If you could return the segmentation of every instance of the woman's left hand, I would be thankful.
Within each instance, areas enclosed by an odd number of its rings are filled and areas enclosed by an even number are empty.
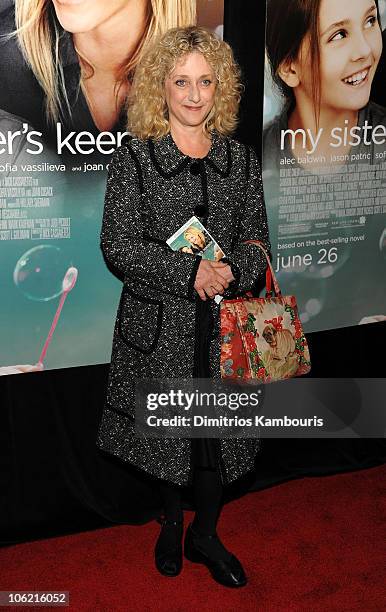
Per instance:
[[[229,283],[235,280],[231,268],[229,264],[228,264],[224,267],[216,270],[218,274],[219,274]]]

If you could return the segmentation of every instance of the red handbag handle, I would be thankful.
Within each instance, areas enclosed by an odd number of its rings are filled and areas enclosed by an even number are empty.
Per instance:
[[[272,292],[272,277],[269,266],[267,266],[266,273],[266,292],[267,294],[271,294]]]
[[[267,252],[262,242],[255,240],[249,240],[242,242],[245,244],[256,244],[263,252],[266,258],[268,265],[266,271],[266,297],[271,297],[273,293],[278,297],[282,295],[279,285]],[[274,290],[272,290],[272,282],[273,284]]]

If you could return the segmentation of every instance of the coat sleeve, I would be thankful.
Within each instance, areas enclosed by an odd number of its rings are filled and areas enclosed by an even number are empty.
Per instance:
[[[257,245],[243,244],[243,241],[253,239],[261,241],[270,255],[271,246],[269,238],[267,215],[265,206],[261,170],[256,154],[252,148],[248,146],[246,161],[247,185],[244,203],[240,212],[238,237],[229,256],[221,260],[230,264],[235,280],[230,285],[224,297],[232,297],[237,294],[253,289],[256,282],[265,272],[267,265],[265,256]]]
[[[131,155],[126,146],[122,146],[115,151],[109,167],[106,190],[101,235],[101,248],[106,260],[126,276],[145,281],[147,286],[151,286],[160,291],[188,299],[193,301],[195,291],[193,286],[201,257],[174,251],[166,244],[151,242],[143,238],[143,223],[141,213],[142,200],[139,171]]]

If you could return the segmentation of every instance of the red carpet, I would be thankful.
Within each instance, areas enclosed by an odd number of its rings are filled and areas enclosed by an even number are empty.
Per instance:
[[[220,518],[218,530],[224,542],[241,560],[249,577],[248,586],[235,590],[224,588],[214,583],[205,567],[185,561],[182,574],[175,578],[165,578],[159,575],[153,565],[153,548],[160,526],[154,521],[143,526],[121,526],[13,546],[0,550],[1,578],[0,590],[70,590],[70,610],[111,611],[222,611],[305,612],[384,612],[386,608],[386,572],[385,559],[386,537],[386,465],[369,470],[330,477],[298,480],[257,493],[251,493],[225,506]],[[193,515],[188,511],[185,515],[186,525]]]

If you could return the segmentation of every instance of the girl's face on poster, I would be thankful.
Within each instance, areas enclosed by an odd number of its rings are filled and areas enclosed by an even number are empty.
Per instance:
[[[319,20],[320,71],[320,97],[321,109],[341,112],[347,110],[356,111],[364,107],[369,101],[372,83],[382,51],[382,35],[378,19],[376,6],[374,0],[321,0]],[[308,43],[304,40],[296,67],[299,87],[305,96],[312,100],[312,83],[309,56],[307,47]]]
[[[142,5],[147,6],[148,0],[52,0],[58,20],[63,28],[67,31],[73,33],[82,33],[89,32],[101,26],[117,15],[123,10],[127,10],[132,5]]]

